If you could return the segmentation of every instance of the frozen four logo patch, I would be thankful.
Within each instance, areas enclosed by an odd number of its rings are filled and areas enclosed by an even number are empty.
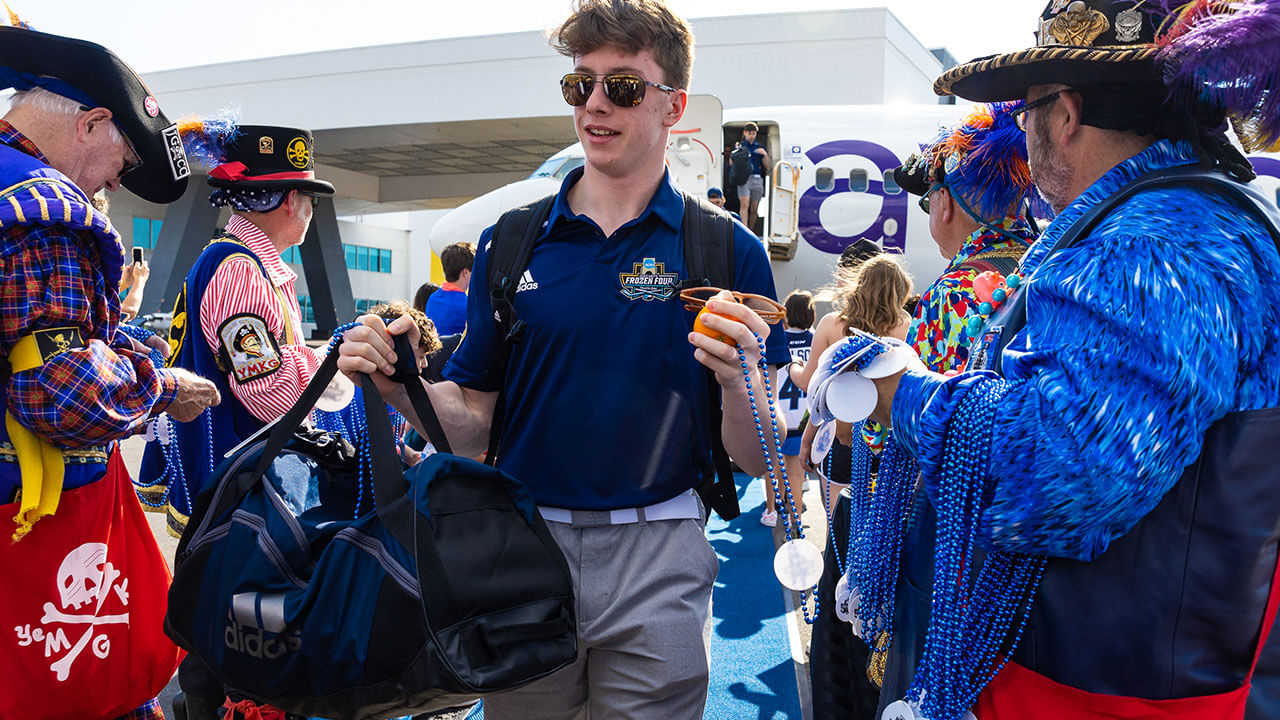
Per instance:
[[[679,277],[674,273],[666,273],[664,263],[657,262],[655,258],[646,258],[641,262],[633,263],[633,273],[623,273],[619,275],[620,283],[620,291],[628,300],[665,301],[673,297]]]

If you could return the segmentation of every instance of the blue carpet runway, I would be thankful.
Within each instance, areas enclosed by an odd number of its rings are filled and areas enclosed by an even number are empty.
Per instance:
[[[709,696],[704,717],[708,720],[776,720],[801,718],[800,702],[785,595],[771,569],[775,549],[772,531],[759,524],[766,481],[737,474],[742,515],[728,523],[713,515],[707,526],[707,535],[721,562],[713,596],[713,626]]]

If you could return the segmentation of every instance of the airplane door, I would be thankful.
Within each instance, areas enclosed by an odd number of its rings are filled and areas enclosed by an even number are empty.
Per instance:
[[[719,184],[722,173],[721,149],[723,145],[722,117],[723,109],[721,101],[714,94],[689,95],[685,113],[680,122],[672,129],[666,154],[666,161],[673,178],[680,187],[692,194],[704,197],[708,189]]]
[[[772,175],[773,192],[769,210],[770,217],[768,239],[769,257],[773,260],[789,261],[794,258],[797,250],[799,237],[798,226],[798,187],[800,167],[784,160],[774,164]]]

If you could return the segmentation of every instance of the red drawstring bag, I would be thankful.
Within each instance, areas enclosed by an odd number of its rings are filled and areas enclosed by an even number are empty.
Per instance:
[[[1280,605],[1280,560],[1275,571],[1252,664],[1243,684],[1236,689],[1213,695],[1157,700],[1091,693],[1064,685],[1010,661],[982,692],[972,712],[978,720],[1023,720],[1033,708],[1037,720],[1176,720],[1240,720],[1244,718],[1253,675],[1260,655],[1273,628],[1277,609]]]
[[[162,631],[171,575],[132,488],[131,481],[117,449],[111,454],[104,479],[62,494],[56,513],[40,520],[20,542],[11,541],[18,504],[0,505],[0,566],[3,570],[0,600],[0,718],[111,719],[127,713],[158,694],[172,677],[183,654]]]

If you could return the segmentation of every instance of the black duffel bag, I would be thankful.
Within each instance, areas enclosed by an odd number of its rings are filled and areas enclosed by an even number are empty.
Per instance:
[[[365,496],[363,507],[377,506],[353,519],[361,502],[355,453],[344,439],[334,433],[296,432],[336,370],[336,350],[327,357],[295,406],[261,438],[237,449],[215,470],[213,487],[199,498],[179,547],[164,629],[178,645],[200,658],[231,690],[290,712],[340,720],[385,718],[451,707],[540,678],[574,661],[577,653],[571,578],[567,565],[522,483],[497,469],[453,455],[416,372],[402,367],[397,371],[438,452],[402,473],[386,408],[369,377],[361,378],[372,466],[372,498]],[[407,343],[398,343],[397,353],[406,365],[413,361]]]

